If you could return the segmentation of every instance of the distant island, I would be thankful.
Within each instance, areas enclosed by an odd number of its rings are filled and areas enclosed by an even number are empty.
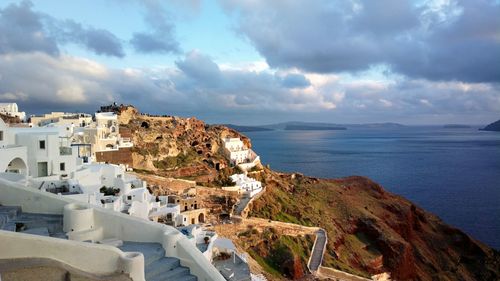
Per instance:
[[[310,127],[315,129],[313,130],[343,130],[351,128],[399,128],[405,126],[397,123],[377,123],[355,124],[349,124],[329,123],[315,122],[293,121],[289,121],[291,122],[286,122],[267,125],[259,125],[258,127],[262,128],[266,128],[276,130],[291,130],[289,128],[296,128],[301,127],[308,128]]]
[[[350,128],[363,128],[368,129],[391,128],[400,128],[405,127],[405,125],[394,123],[386,122],[388,123],[375,123],[353,124],[343,124],[329,123],[315,122],[293,121],[279,123],[264,125],[247,125],[225,124],[217,124],[220,125],[225,126],[235,130],[239,132],[255,132],[262,131],[285,130],[305,130],[303,131],[312,130],[346,130]]]
[[[347,130],[347,128],[346,127],[332,126],[321,126],[303,125],[288,125],[286,126],[285,126],[284,130]]]
[[[500,131],[500,120],[497,121],[492,123],[481,129],[479,130],[486,131]]]
[[[472,127],[468,125],[458,124],[447,124],[443,126],[443,128],[452,129],[466,128],[470,128]]]
[[[262,127],[256,126],[246,126],[230,124],[222,124],[222,125],[230,128],[235,130],[239,132],[248,132],[267,131],[273,131],[273,129],[269,128]]]

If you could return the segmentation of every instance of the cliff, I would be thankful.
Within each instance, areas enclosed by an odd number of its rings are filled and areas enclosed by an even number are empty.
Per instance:
[[[173,177],[194,180],[201,183],[221,185],[233,171],[224,155],[222,139],[227,136],[240,137],[247,146],[251,146],[249,139],[232,129],[222,126],[211,126],[202,121],[195,118],[183,118],[172,116],[158,116],[139,113],[137,109],[131,106],[121,106],[116,109],[119,114],[120,132],[123,136],[131,138],[134,144],[131,155],[131,165],[136,171],[146,173],[169,177]]]
[[[482,129],[480,130],[487,131],[500,131],[500,120],[497,121],[492,123],[488,125]]]
[[[500,280],[500,253],[470,237],[459,230],[447,225],[436,216],[420,208],[404,198],[387,192],[380,186],[367,178],[354,177],[326,180],[297,175],[280,174],[267,170],[261,179],[267,184],[267,192],[252,204],[249,216],[252,216],[325,228],[328,234],[328,242],[323,265],[367,277],[384,272],[390,272],[393,279],[398,280]]]
[[[366,277],[383,272],[390,272],[394,280],[500,280],[500,253],[443,222],[436,216],[416,206],[410,201],[386,191],[380,186],[367,178],[353,177],[338,179],[320,179],[299,175],[281,174],[268,169],[251,175],[266,184],[266,192],[251,204],[249,216],[324,228],[328,234],[328,242],[323,265]],[[232,129],[222,126],[211,126],[195,118],[182,118],[171,116],[153,116],[139,113],[134,107],[124,106],[118,109],[122,133],[132,138],[134,145],[131,155],[134,169],[140,173],[196,180],[200,184],[211,186],[222,185],[235,170],[229,166],[223,152],[221,138],[229,135],[241,138],[251,148],[250,140]],[[284,269],[279,273],[294,277],[300,277],[305,269],[303,256],[306,248],[299,246],[310,244],[298,239],[292,243],[271,234],[268,239],[263,236],[264,230],[238,235],[238,243],[256,259],[261,255],[262,259],[259,263],[265,270]],[[283,254],[275,255],[278,248]]]

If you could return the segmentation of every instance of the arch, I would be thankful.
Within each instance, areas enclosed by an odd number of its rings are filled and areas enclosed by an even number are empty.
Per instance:
[[[198,223],[203,223],[205,222],[205,218],[203,213],[200,213],[198,217]]]
[[[23,175],[27,175],[27,166],[24,160],[18,157],[17,157],[10,161],[6,168],[5,172],[16,173],[22,174]]]

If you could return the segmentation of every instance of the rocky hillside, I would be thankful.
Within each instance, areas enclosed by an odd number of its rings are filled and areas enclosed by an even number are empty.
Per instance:
[[[390,272],[394,280],[500,280],[500,253],[473,239],[457,229],[447,225],[437,217],[416,206],[409,201],[386,191],[380,186],[367,178],[357,177],[327,180],[295,175],[279,174],[268,170],[261,178],[267,185],[267,192],[254,202],[249,215],[264,218],[313,226],[320,226],[328,231],[328,244],[323,265],[368,277],[383,272]]]
[[[164,176],[195,180],[200,183],[220,185],[227,181],[227,176],[233,172],[223,154],[222,142],[221,138],[228,136],[240,137],[250,148],[251,144],[249,139],[232,129],[222,126],[211,126],[195,118],[183,118],[171,116],[154,116],[139,113],[133,106],[121,106],[119,112],[120,132],[124,135],[130,136],[135,144],[132,150],[132,166],[136,171]]]
[[[249,215],[263,218],[312,226],[320,226],[328,232],[328,245],[323,265],[336,268],[366,277],[388,271],[395,280],[500,280],[500,253],[473,239],[457,229],[447,225],[437,217],[416,206],[409,201],[386,191],[379,185],[365,178],[359,177],[326,180],[297,175],[281,174],[265,168],[261,173],[252,174],[267,186],[267,192],[252,204]],[[223,154],[221,137],[229,135],[241,137],[247,145],[251,146],[250,140],[232,129],[222,126],[211,126],[195,118],[182,118],[170,116],[153,116],[141,114],[133,107],[123,106],[115,108],[120,114],[121,133],[131,137],[135,145],[131,154],[134,169],[140,173],[195,180],[200,183],[209,186],[223,185],[227,180],[227,176],[235,172],[229,165]],[[280,273],[291,276],[300,275],[299,268],[303,268],[303,262],[293,262],[294,266],[289,266],[291,261],[303,256],[305,249],[298,246],[304,242],[288,243],[286,249],[293,249],[293,255],[287,250],[284,255],[273,255],[286,242],[271,235],[268,239],[252,239],[261,234],[250,232],[248,236],[243,235],[239,238],[256,258],[262,253],[261,267],[278,268],[288,265],[288,269]]]

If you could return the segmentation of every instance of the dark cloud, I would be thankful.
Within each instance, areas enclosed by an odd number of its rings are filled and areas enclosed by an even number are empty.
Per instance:
[[[93,61],[65,55],[53,56],[39,52],[0,55],[0,101],[18,102],[24,110],[30,113],[39,113],[49,111],[81,111],[92,112],[100,105],[114,101],[133,104],[146,112],[207,118],[208,122],[231,122],[243,124],[254,124],[296,119],[298,115],[303,120],[319,120],[337,122],[365,122],[388,121],[423,123],[456,122],[460,123],[483,122],[497,118],[500,101],[498,84],[452,82],[436,82],[420,79],[397,79],[385,81],[354,79],[341,79],[334,75],[325,75],[262,71],[256,71],[250,68],[221,68],[207,56],[198,52],[189,52],[184,59],[177,62],[177,67],[160,69],[111,69]],[[292,79],[294,85],[303,85],[296,81],[304,82],[300,76],[310,82],[308,87],[289,87],[285,81]]]
[[[168,17],[168,14],[163,7],[161,1],[151,0],[143,1],[139,2],[143,4],[146,10],[145,17],[146,22],[152,30],[151,32],[136,32],[131,39],[130,42],[136,51],[144,53],[179,53],[180,51],[179,42],[175,39],[174,32],[174,26]]]
[[[32,52],[37,51],[46,53],[52,55],[59,55],[59,44],[72,43],[78,44],[99,55],[104,55],[121,57],[125,56],[121,42],[115,35],[108,31],[103,29],[97,29],[93,27],[85,27],[71,20],[62,21],[45,14],[33,11],[33,4],[28,1],[24,1],[18,4],[11,4],[2,10],[0,8],[0,53],[21,52]]]
[[[373,1],[369,0],[349,1],[315,0],[307,4],[291,1],[235,1],[221,0],[226,10],[238,12],[238,31],[243,33],[266,59],[270,66],[282,68],[298,68],[308,71],[323,73],[338,72],[354,72],[368,69],[374,65],[383,64],[387,65],[397,72],[412,77],[433,80],[458,80],[470,82],[500,82],[500,39],[500,4],[494,0],[468,1],[431,1],[419,2],[408,0],[393,0]]]
[[[47,34],[44,30],[40,15],[36,13],[32,10],[32,2],[24,1],[19,4],[11,4],[3,9],[0,9],[0,53],[21,52],[29,52],[38,51],[53,55],[57,55],[59,51],[57,44],[54,38]]]
[[[57,37],[61,43],[70,42],[79,44],[99,55],[103,55],[119,57],[124,57],[125,55],[121,41],[112,33],[103,29],[98,29],[91,27],[85,27],[78,23],[71,20],[67,20],[63,21],[57,22],[53,26],[57,26],[52,31]]]

